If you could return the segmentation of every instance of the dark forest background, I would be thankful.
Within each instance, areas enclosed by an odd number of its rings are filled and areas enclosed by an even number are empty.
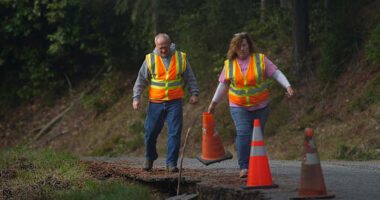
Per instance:
[[[274,57],[293,44],[292,51],[295,56],[294,67],[289,70],[296,75],[308,73],[324,82],[332,81],[345,70],[344,63],[360,48],[366,45],[366,58],[378,65],[379,56],[379,24],[368,23],[365,14],[354,11],[371,3],[372,1],[337,0],[332,2],[327,0],[291,1],[269,0],[261,1],[243,0],[238,2],[231,0],[187,0],[179,1],[161,0],[157,1],[141,0],[65,0],[61,1],[49,0],[27,1],[4,0],[0,2],[0,41],[1,45],[0,56],[1,83],[0,100],[2,105],[16,106],[25,101],[29,101],[35,98],[54,98],[67,94],[69,88],[75,88],[83,81],[93,78],[97,73],[122,72],[126,77],[138,71],[145,54],[154,48],[153,37],[160,32],[167,32],[180,50],[187,52],[200,80],[208,76],[216,69],[220,69],[233,33],[245,31],[250,33],[260,50]],[[318,59],[318,63],[311,66],[309,61]],[[309,55],[310,51],[318,55]],[[297,78],[293,82],[302,81]]]

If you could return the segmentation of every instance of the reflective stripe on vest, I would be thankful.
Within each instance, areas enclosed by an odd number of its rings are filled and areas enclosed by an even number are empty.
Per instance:
[[[186,68],[186,64],[185,53],[177,51],[173,55],[169,67],[167,71],[161,58],[161,57],[153,53],[146,55],[146,59],[147,63],[151,76],[151,82],[149,92],[149,98],[153,100],[169,100],[181,98],[183,97],[183,88],[182,90],[183,81],[182,76]]]
[[[249,106],[256,105],[266,100],[268,95],[268,91],[265,76],[265,69],[264,54],[251,54],[248,69],[246,75],[244,76],[238,63],[237,59],[225,61],[225,74],[226,80],[230,80],[231,82],[229,90],[229,100],[234,103],[245,106]]]

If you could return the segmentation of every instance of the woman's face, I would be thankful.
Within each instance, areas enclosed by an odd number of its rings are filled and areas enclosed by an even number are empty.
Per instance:
[[[237,50],[237,52],[236,52],[239,59],[244,59],[248,57],[250,52],[249,51],[249,45],[246,39],[243,39],[240,46]]]

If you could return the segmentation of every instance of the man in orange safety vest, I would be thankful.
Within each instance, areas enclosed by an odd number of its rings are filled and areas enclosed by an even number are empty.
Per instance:
[[[176,50],[168,35],[164,33],[160,33],[155,38],[155,43],[156,47],[152,53],[147,54],[141,67],[133,89],[133,109],[137,111],[140,106],[140,97],[146,86],[149,86],[149,102],[145,124],[145,148],[146,152],[143,170],[148,171],[152,169],[154,160],[156,160],[158,156],[156,149],[157,138],[163,127],[166,119],[168,130],[166,164],[168,172],[178,172],[177,163],[180,145],[183,120],[182,107],[182,99],[184,94],[183,87],[185,84],[191,94],[189,103],[194,104],[198,103],[198,89],[197,82],[184,52]]]

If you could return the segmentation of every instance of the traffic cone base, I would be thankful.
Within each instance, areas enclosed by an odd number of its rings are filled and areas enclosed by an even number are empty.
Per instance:
[[[306,196],[302,197],[304,196],[293,197],[289,199],[292,199],[296,200],[301,199],[328,199],[335,198],[335,195],[322,195],[320,196],[312,196],[314,197]]]
[[[226,152],[225,155],[219,158],[215,159],[206,159],[202,158],[202,154],[199,154],[196,158],[202,163],[207,166],[208,165],[215,163],[220,162],[224,160],[231,159],[233,158],[233,155],[228,151],[224,151]]]
[[[253,186],[249,186],[243,185],[243,189],[247,190],[254,189],[265,189],[276,188],[280,187],[276,184],[271,184],[273,185],[269,185]]]

